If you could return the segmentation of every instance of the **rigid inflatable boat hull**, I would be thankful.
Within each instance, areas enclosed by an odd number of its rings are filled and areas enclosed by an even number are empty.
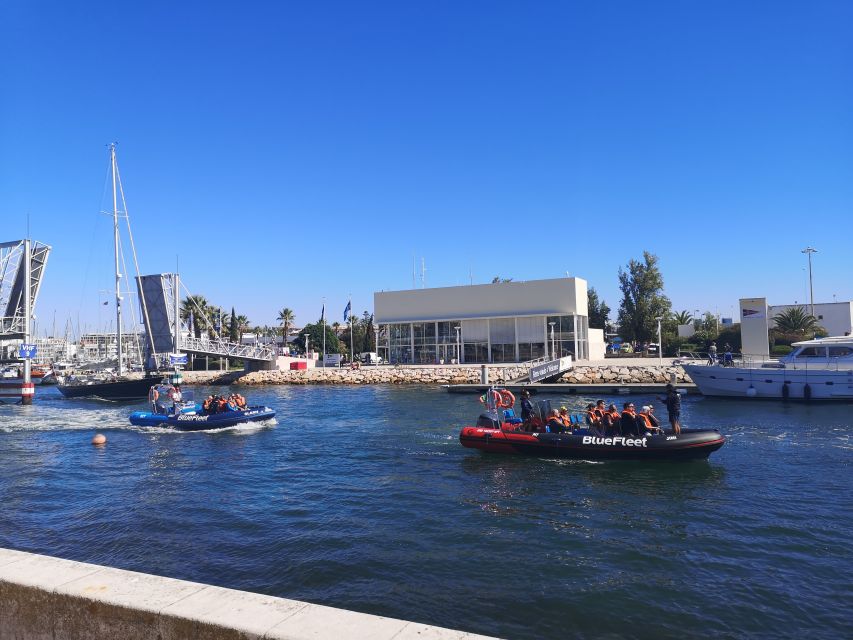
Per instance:
[[[130,423],[136,426],[153,426],[170,427],[184,431],[198,431],[224,428],[250,422],[254,422],[272,419],[276,414],[274,410],[264,406],[256,406],[238,411],[229,411],[213,414],[191,413],[183,413],[176,415],[166,415],[149,412],[135,412],[130,415]]]
[[[465,427],[460,434],[460,441],[463,446],[493,453],[518,454],[538,457],[595,460],[683,460],[704,459],[725,444],[725,437],[716,430],[684,430],[678,435],[671,434],[638,436],[600,436],[586,430],[581,430],[570,433],[532,433],[508,429],[494,429],[482,427]]]

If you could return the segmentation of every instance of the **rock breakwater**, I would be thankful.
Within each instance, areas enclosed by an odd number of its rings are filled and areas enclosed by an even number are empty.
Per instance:
[[[190,384],[223,384],[274,385],[278,384],[309,385],[329,384],[335,385],[394,384],[402,385],[409,384],[436,385],[453,384],[476,384],[481,382],[481,366],[441,366],[435,367],[368,367],[357,370],[343,369],[315,369],[296,371],[262,371],[240,374],[230,374],[221,378],[203,379],[184,379]],[[680,366],[576,366],[557,381],[569,384],[662,383],[669,382],[674,374],[677,383],[692,382]],[[528,374],[527,366],[495,366],[488,368],[490,384],[504,384]]]

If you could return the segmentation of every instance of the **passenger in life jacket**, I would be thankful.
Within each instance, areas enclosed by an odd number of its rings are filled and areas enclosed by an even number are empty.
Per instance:
[[[212,406],[213,402],[213,395],[208,395],[205,399],[202,404],[202,409],[204,414],[208,414],[211,413]]]
[[[561,406],[559,410],[559,418],[563,425],[567,427],[571,427],[571,420],[568,411],[567,407]]]
[[[621,434],[620,421],[620,415],[615,404],[611,404],[607,409],[603,416],[602,423],[605,435],[612,436]]]
[[[597,428],[600,423],[600,419],[599,415],[596,410],[594,405],[590,403],[586,408],[586,421],[589,426],[593,428]]]
[[[555,409],[552,409],[549,415],[548,421],[546,425],[546,430],[552,433],[561,433],[565,431],[565,426],[560,418],[559,412]]]
[[[637,426],[639,427],[639,431],[638,435],[645,435],[649,434],[660,433],[661,431],[658,421],[649,413],[653,410],[651,406],[643,406],[641,411],[637,418]]]
[[[621,435],[625,436],[640,435],[639,426],[637,422],[637,416],[634,403],[630,402],[626,402],[620,417],[620,421]]]
[[[245,398],[239,393],[235,393],[234,398],[238,409],[242,410],[246,409],[247,405]]]
[[[215,413],[224,413],[227,409],[228,402],[225,398],[221,396],[217,396],[216,401],[216,409]]]
[[[602,422],[605,412],[606,414],[606,409],[604,400],[599,399],[596,404],[595,410],[598,416],[599,422],[600,423]]]

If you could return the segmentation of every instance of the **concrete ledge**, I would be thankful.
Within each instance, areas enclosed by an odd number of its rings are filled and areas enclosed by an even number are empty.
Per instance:
[[[203,640],[259,639],[263,638],[291,640],[357,638],[384,640],[428,640],[487,639],[483,636],[426,625],[269,596],[0,548],[0,640],[110,639],[119,638],[130,640],[155,638],[168,640],[189,638]]]

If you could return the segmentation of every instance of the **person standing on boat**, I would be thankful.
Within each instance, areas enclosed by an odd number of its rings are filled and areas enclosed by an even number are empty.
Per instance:
[[[666,390],[667,394],[664,400],[667,408],[669,421],[672,427],[673,433],[678,434],[681,432],[680,420],[681,404],[681,400],[680,395],[671,383],[666,385]]]
[[[708,355],[709,361],[709,365],[713,365],[717,363],[717,348],[715,342],[711,342]]]
[[[524,388],[521,393],[521,416],[522,420],[525,424],[529,424],[534,413],[533,405],[530,400],[530,392]]]

